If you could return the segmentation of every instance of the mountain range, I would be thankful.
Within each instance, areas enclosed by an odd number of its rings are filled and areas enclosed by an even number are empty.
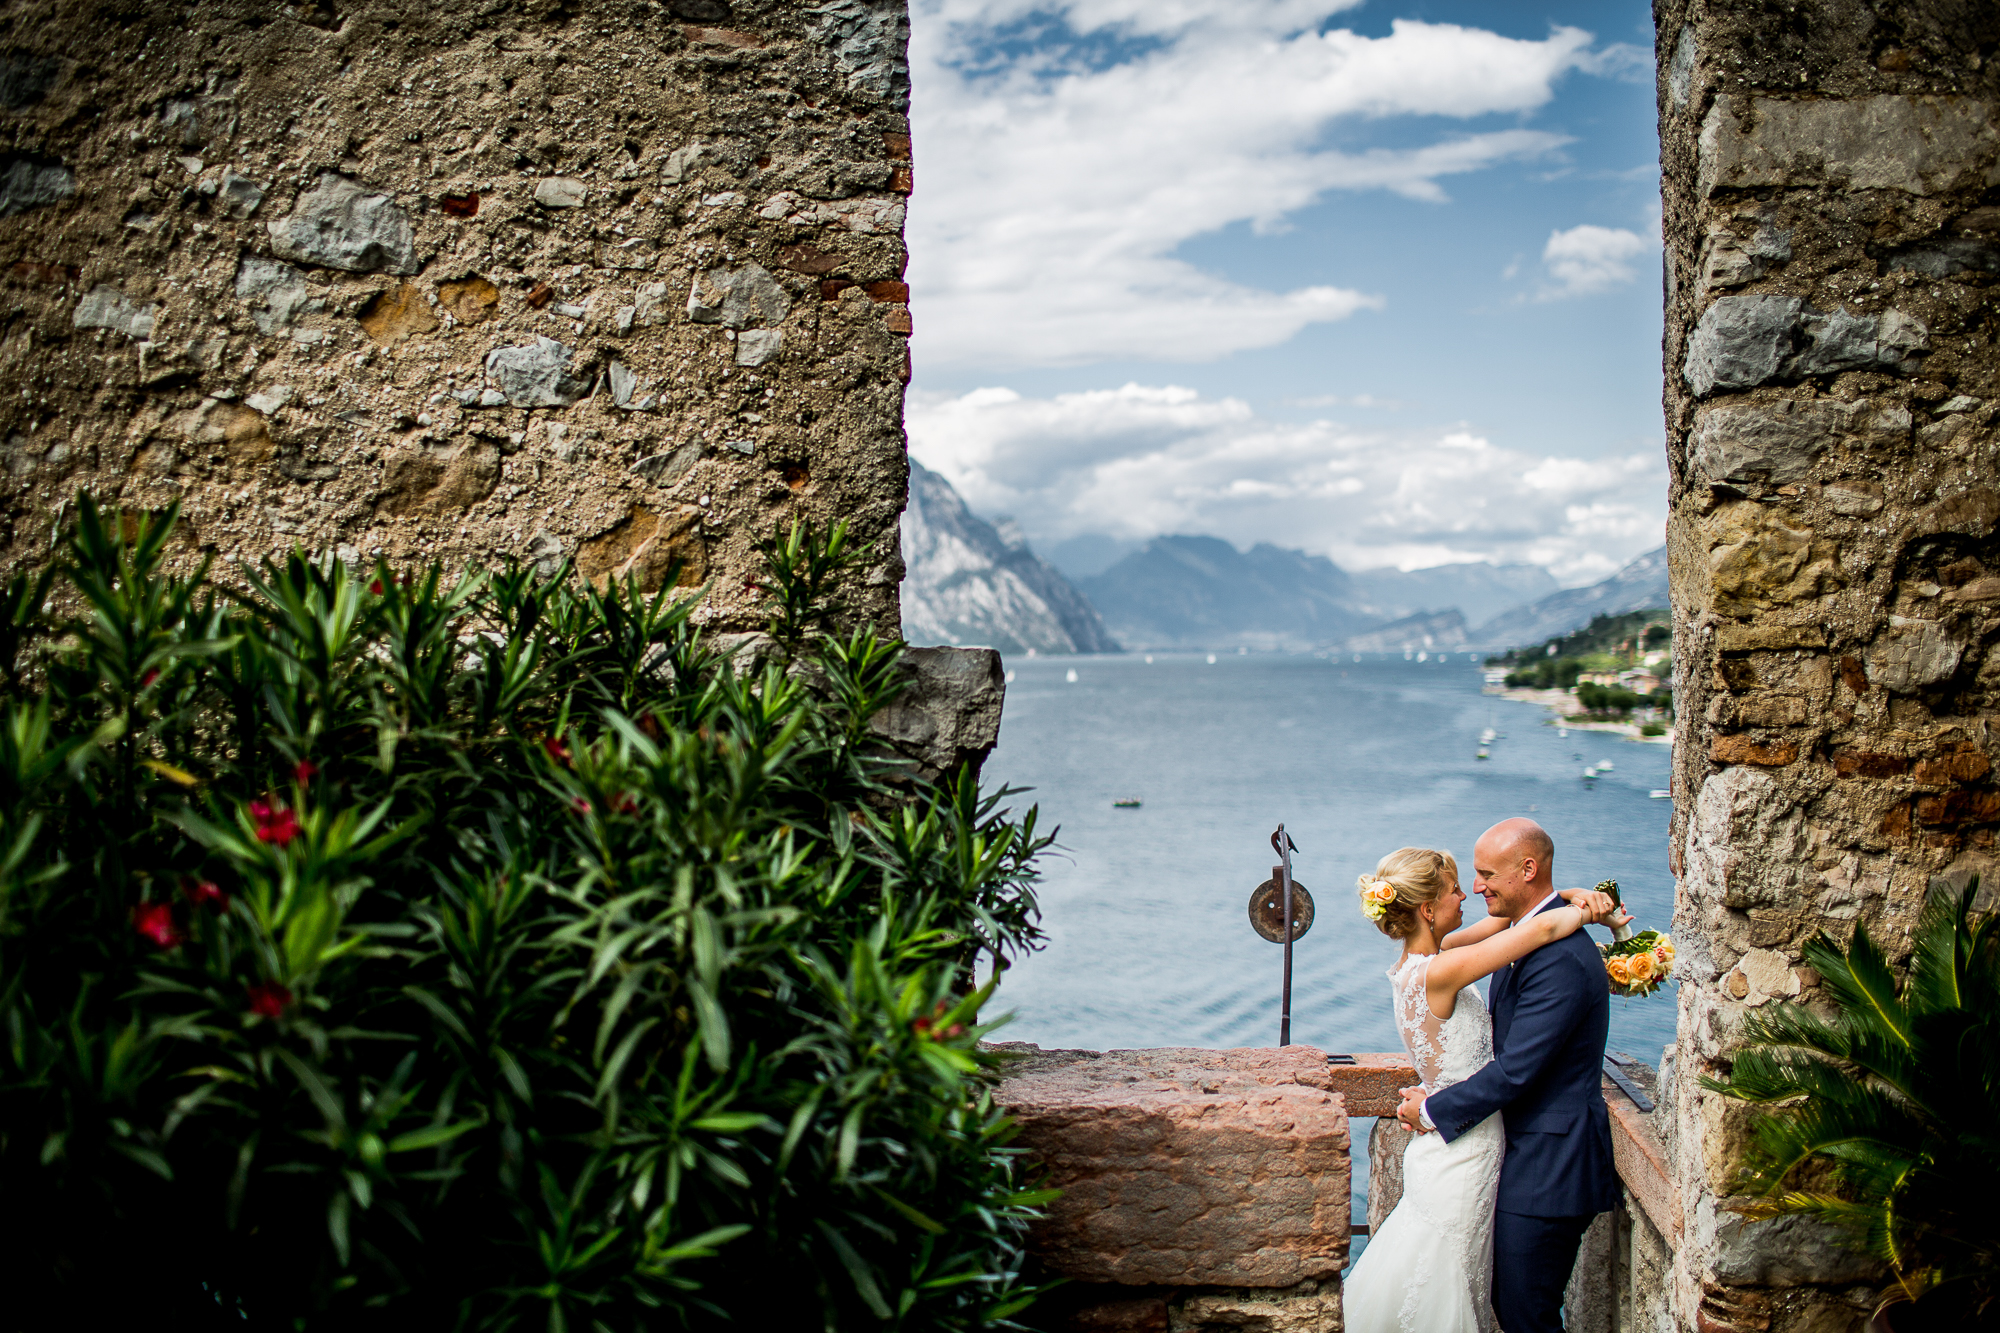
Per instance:
[[[1103,616],[1112,634],[1129,648],[1187,649],[1242,646],[1260,650],[1301,651],[1329,648],[1358,652],[1399,651],[1406,646],[1434,650],[1496,643],[1468,627],[1563,591],[1542,566],[1468,563],[1407,572],[1388,568],[1348,572],[1329,559],[1260,542],[1245,553],[1217,537],[1169,536],[1154,539],[1099,574],[1077,580],[1077,586]]]
[[[1565,591],[1542,566],[1466,563],[1419,570],[1344,570],[1329,559],[1261,542],[1244,552],[1218,537],[1181,535],[1154,538],[1101,571],[1073,581],[1035,554],[1012,521],[989,522],[973,513],[944,478],[912,461],[910,495],[902,532],[907,574],[902,590],[904,636],[909,642],[992,646],[1006,653],[1116,652],[1121,649],[1207,649],[1244,647],[1265,651],[1383,652],[1508,647],[1545,640],[1585,624],[1595,615],[1664,606],[1667,598],[1664,548],[1645,554],[1599,584]]]

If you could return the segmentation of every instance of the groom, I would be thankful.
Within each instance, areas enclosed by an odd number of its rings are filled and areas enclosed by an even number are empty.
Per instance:
[[[1579,931],[1528,954],[1493,976],[1490,999],[1495,1056],[1472,1076],[1425,1099],[1421,1087],[1404,1090],[1398,1117],[1415,1132],[1437,1131],[1448,1143],[1496,1112],[1503,1112],[1506,1146],[1495,1213],[1493,1307],[1504,1333],[1561,1333],[1561,1304],[1583,1233],[1597,1214],[1615,1207],[1619,1191],[1600,1073],[1608,1026],[1608,986],[1600,955],[1585,932]],[[1492,826],[1474,845],[1475,884],[1492,914],[1517,924],[1552,905],[1561,906],[1552,880],[1553,842],[1539,824],[1517,817]]]

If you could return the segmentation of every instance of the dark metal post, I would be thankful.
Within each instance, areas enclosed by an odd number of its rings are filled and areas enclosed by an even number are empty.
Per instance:
[[[1293,894],[1290,869],[1290,841],[1281,822],[1274,838],[1281,855],[1281,865],[1274,868],[1274,878],[1278,879],[1283,907],[1284,947],[1280,1047],[1288,1046],[1290,1041],[1293,947]]]

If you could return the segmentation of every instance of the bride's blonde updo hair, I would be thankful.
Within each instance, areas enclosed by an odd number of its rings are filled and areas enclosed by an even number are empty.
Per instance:
[[[1385,935],[1404,941],[1419,933],[1419,907],[1436,901],[1459,881],[1456,859],[1448,852],[1426,848],[1403,847],[1383,857],[1372,874],[1364,874],[1357,879],[1364,911]]]

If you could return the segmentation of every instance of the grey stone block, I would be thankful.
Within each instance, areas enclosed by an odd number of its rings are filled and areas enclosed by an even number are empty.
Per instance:
[[[291,214],[268,225],[275,252],[284,258],[311,265],[356,272],[385,272],[404,276],[418,272],[413,231],[408,216],[388,194],[367,191],[363,186],[334,172],[322,173],[317,188],[299,198]]]
[[[105,284],[98,284],[80,300],[73,315],[73,326],[77,328],[105,328],[123,334],[137,342],[150,339],[158,318],[159,306],[133,302],[116,288]]]
[[[1822,185],[1853,190],[1888,189],[1924,196],[1969,183],[2000,184],[2000,134],[1992,104],[1969,98],[1884,95],[1840,98],[1723,95],[1716,98],[1698,136],[1698,186],[1703,195],[1727,188]]]
[[[760,265],[754,263],[735,269],[713,269],[698,275],[692,285],[687,305],[689,321],[700,324],[718,324],[729,329],[774,328],[782,322],[790,307],[790,297],[771,273]],[[639,317],[644,320],[646,312],[642,309]]]
[[[260,206],[266,195],[265,189],[255,181],[232,170],[226,170],[217,190],[223,210],[229,216],[241,219],[250,217]]]
[[[902,664],[906,685],[902,693],[871,721],[871,729],[897,752],[914,763],[918,776],[931,780],[971,763],[974,771],[997,742],[1006,686],[999,652],[981,648],[927,647],[904,649]]]
[[[11,217],[31,209],[59,202],[76,195],[76,179],[72,170],[60,164],[44,162],[21,156],[5,160],[4,168],[0,168],[0,218]]]
[[[1950,678],[1956,672],[1965,647],[1954,639],[1940,622],[1891,615],[1889,632],[1878,641],[1869,661],[1869,678],[1876,684],[1892,692],[1907,694]]]
[[[1717,1226],[1714,1273],[1721,1282],[1751,1285],[1786,1286],[1807,1283],[1845,1283],[1874,1281],[1886,1274],[1884,1264],[1851,1245],[1843,1234],[1816,1219],[1794,1216],[1752,1220],[1731,1214]]]
[[[1702,315],[1689,341],[1682,374],[1696,397],[1704,397],[1718,389],[1748,389],[1775,378],[1794,347],[1795,332],[1805,305],[1799,298],[1771,295],[1730,296],[1719,297]]]
[[[260,331],[270,335],[289,328],[300,314],[312,308],[303,272],[289,263],[248,255],[239,262],[235,282],[235,297],[252,305],[254,318]]]
[[[488,354],[485,365],[486,372],[510,405],[517,407],[565,407],[582,398],[589,388],[589,383],[570,374],[570,348],[552,339],[541,337],[532,345],[496,349]]]
[[[607,376],[613,403],[620,408],[629,404],[637,384],[636,376],[621,362],[613,361],[608,367]]]
[[[1790,399],[1758,404],[1725,403],[1701,408],[1688,440],[1689,456],[1699,472],[1710,479],[1740,482],[1759,478],[1780,485],[1804,480],[1813,475],[1818,458],[1834,443],[1850,438],[1872,447],[1908,441],[1912,423],[1908,409],[1897,403]]]
[[[746,329],[737,337],[735,363],[740,366],[753,367],[764,365],[776,357],[782,349],[783,331],[778,329]]]
[[[539,182],[532,194],[536,202],[546,208],[559,209],[580,208],[587,202],[588,190],[585,182],[571,177],[548,177]]]

